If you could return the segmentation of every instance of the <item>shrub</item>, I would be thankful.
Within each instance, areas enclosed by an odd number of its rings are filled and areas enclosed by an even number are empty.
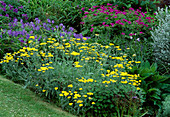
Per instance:
[[[9,23],[9,29],[5,30],[3,28],[1,35],[0,34],[1,42],[1,52],[0,57],[1,59],[3,55],[8,52],[13,52],[18,50],[22,47],[27,45],[30,36],[35,35],[35,39],[39,41],[45,38],[47,37],[45,36],[51,36],[51,32],[55,38],[55,33],[56,33],[58,28],[61,28],[61,30],[65,31],[66,34],[72,35],[76,38],[81,38],[82,40],[83,36],[80,34],[78,34],[74,33],[74,28],[70,27],[68,31],[67,32],[65,26],[62,25],[64,24],[57,25],[53,27],[52,25],[54,24],[54,20],[47,19],[45,22],[42,22],[40,19],[36,18],[35,17],[35,22],[30,22],[24,23],[22,19],[19,21],[16,19]],[[62,35],[66,35],[63,33],[59,34]],[[87,37],[88,40],[91,37]]]
[[[169,39],[170,32],[169,34],[170,30],[170,17],[168,8],[167,6],[165,10],[162,8],[161,10],[159,7],[156,17],[159,21],[159,26],[158,26],[151,32],[153,41],[152,46],[153,44],[154,51],[154,55],[155,59],[154,57],[155,62],[157,62],[160,67],[159,66],[159,70],[163,71],[162,72],[162,73],[166,73],[166,72],[168,73],[170,69],[169,70],[170,66],[170,57],[169,59],[170,53],[170,40],[169,42],[170,38]]]
[[[1,6],[0,11],[0,18],[2,18],[1,23],[0,21],[1,26],[0,28],[4,29],[8,28],[7,25],[7,24],[17,18],[18,20],[23,19],[24,19],[24,22],[28,20],[28,18],[24,8],[18,1],[15,1],[11,0],[13,1],[8,2],[10,1],[7,1],[3,2],[5,1],[0,1],[0,8]]]
[[[162,100],[164,100],[164,94],[168,92],[168,84],[166,84],[169,78],[168,76],[161,76],[157,70],[157,64],[155,63],[154,62],[151,66],[150,63],[148,61],[140,63],[140,66],[133,66],[132,69],[128,70],[130,74],[138,74],[141,76],[137,79],[142,81],[141,82],[140,88],[142,88],[145,93],[144,98],[145,98],[145,102],[144,102],[142,107],[147,110],[148,110],[149,113],[147,114],[151,115],[155,115],[157,114],[157,110],[161,108],[162,104],[161,103]]]
[[[65,35],[60,35],[63,29],[57,30],[56,34],[51,33],[47,36],[50,38],[45,38],[39,41],[35,40],[34,36],[29,37],[28,43],[27,47],[24,47],[17,52],[12,53],[7,53],[3,60],[1,62],[6,73],[8,77],[12,78],[13,81],[23,83],[25,84],[25,87],[30,87],[37,91],[41,94],[46,96],[49,99],[58,99],[58,104],[64,109],[69,109],[72,113],[77,114],[84,114],[97,115],[102,114],[101,116],[113,115],[117,114],[122,116],[125,115],[139,115],[141,112],[131,110],[131,108],[139,109],[142,102],[141,92],[139,87],[140,83],[136,80],[139,75],[134,75],[128,74],[124,68],[131,69],[132,63],[137,64],[141,62],[137,61],[131,61],[127,59],[127,55],[121,53],[121,49],[117,46],[112,43],[106,46],[96,43],[90,44],[82,41],[88,39],[84,37],[82,39],[78,38],[74,38],[65,33]],[[124,102],[131,105],[130,107],[124,106],[122,103]],[[123,100],[118,103],[117,104],[117,100]],[[112,111],[107,111],[108,109],[114,110]]]
[[[150,60],[151,63],[152,61],[152,50],[150,42],[152,42],[150,30],[152,30],[152,27],[156,25],[158,22],[154,17],[149,14],[147,14],[147,12],[143,13],[140,9],[134,10],[135,9],[131,8],[128,10],[121,11],[117,9],[117,6],[111,6],[113,5],[108,3],[107,6],[101,5],[103,6],[94,6],[90,9],[86,9],[84,12],[83,22],[80,23],[83,25],[83,30],[82,34],[85,35],[89,35],[98,33],[100,36],[98,42],[99,43],[108,45],[107,44],[111,42],[121,46],[121,49],[125,50],[131,55],[136,54],[137,59],[140,60]],[[127,51],[126,47],[127,48],[131,48],[130,51]]]

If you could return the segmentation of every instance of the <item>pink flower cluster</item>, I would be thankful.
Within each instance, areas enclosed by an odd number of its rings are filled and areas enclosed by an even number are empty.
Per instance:
[[[148,27],[148,24],[145,23],[149,22],[148,23],[154,22],[154,18],[148,17],[146,17],[146,13],[148,12],[142,12],[141,9],[143,8],[139,7],[139,9],[135,10],[133,9],[135,8],[129,8],[129,10],[127,10],[121,11],[117,9],[117,5],[113,6],[111,5],[113,4],[107,3],[107,6],[102,5],[100,6],[93,6],[93,7],[89,9],[88,8],[89,12],[84,12],[85,16],[82,19],[86,18],[89,13],[89,16],[91,11],[93,17],[97,16],[102,13],[105,14],[106,14],[105,21],[100,23],[99,26],[110,27],[108,26],[114,27],[116,25],[129,25],[133,24],[142,25],[141,27]],[[138,19],[136,20],[121,19],[123,14],[125,17],[129,13],[133,14],[134,18],[134,19]],[[93,32],[94,28],[93,29],[93,25],[91,25],[91,30],[89,31]],[[130,32],[129,36],[133,36],[135,34],[131,34]],[[115,21],[107,24],[107,21],[108,19],[108,22],[113,21]],[[126,34],[122,32],[121,34],[124,35]],[[141,34],[144,32],[139,32],[139,34]],[[148,30],[151,30],[151,28],[148,28]],[[112,19],[114,18],[114,20],[110,20]],[[83,24],[82,22],[81,24]],[[137,30],[139,30],[138,28]],[[145,20],[146,19],[148,20]],[[143,21],[144,20],[146,21]]]

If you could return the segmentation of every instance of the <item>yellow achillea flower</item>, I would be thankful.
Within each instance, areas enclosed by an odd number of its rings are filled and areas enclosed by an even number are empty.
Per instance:
[[[46,90],[42,90],[42,92],[46,92]]]
[[[79,107],[83,106],[83,104],[79,104]]]
[[[82,67],[84,66],[78,65],[74,66],[77,67]]]
[[[82,88],[79,88],[79,90],[82,90]]]
[[[48,43],[41,43],[38,45],[46,45]]]
[[[72,97],[70,96],[66,97],[69,99]]]
[[[63,94],[59,94],[59,96],[63,96]]]
[[[39,84],[36,84],[36,88],[38,85]]]
[[[110,46],[115,45],[113,43],[109,43]]]
[[[137,90],[140,90],[139,86],[138,88],[137,86]]]
[[[135,63],[141,63],[141,61],[135,61]]]
[[[87,95],[93,95],[93,93],[92,92],[88,92]]]
[[[56,90],[58,90],[58,87],[53,88]]]
[[[82,100],[78,100],[77,103],[82,103],[83,101]]]
[[[81,54],[74,51],[70,54],[75,56],[77,55],[79,55]]]
[[[48,69],[55,69],[52,67],[48,67]]]
[[[87,95],[83,95],[83,97],[87,97]]]
[[[31,36],[28,38],[35,39],[35,37],[33,36]]]
[[[32,43],[34,41],[31,40],[27,43]]]
[[[48,68],[46,67],[40,67],[40,69],[46,71],[44,70],[48,70]]]
[[[126,84],[128,82],[126,81],[122,81],[120,82]]]
[[[73,87],[73,85],[71,84],[69,85],[67,86],[69,87]]]
[[[95,102],[92,102],[92,104],[95,104]]]
[[[70,106],[74,104],[73,103],[69,103]]]

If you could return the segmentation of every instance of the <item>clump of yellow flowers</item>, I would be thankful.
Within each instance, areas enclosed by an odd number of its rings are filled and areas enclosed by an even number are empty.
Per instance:
[[[62,88],[66,90],[60,90],[59,86],[55,86],[53,89],[56,91],[60,92],[59,95],[62,99],[67,99],[70,101],[68,105],[72,106],[77,104],[81,108],[84,104],[84,100],[89,100],[90,104],[94,105],[97,103],[93,99],[93,95],[94,95],[92,91],[90,91],[93,84],[98,84],[107,88],[116,83],[119,82],[125,85],[131,85],[136,86],[136,90],[140,90],[139,86],[141,81],[137,81],[137,78],[140,76],[137,74],[134,75],[126,73],[125,68],[132,69],[133,63],[140,63],[140,61],[128,60],[127,58],[127,54],[123,54],[119,46],[115,46],[112,42],[111,44],[105,46],[97,43],[91,43],[91,44],[84,42],[80,42],[81,39],[71,38],[68,43],[62,36],[62,42],[59,43],[56,38],[49,38],[43,42],[36,42],[33,35],[28,43],[29,47],[24,47],[17,52],[11,53],[7,53],[3,60],[0,61],[0,64],[10,64],[10,62],[19,63],[20,67],[28,64],[35,64],[35,71],[40,74],[46,74],[47,71],[55,72],[56,68],[55,64],[58,62],[58,58],[61,58],[60,62],[65,60],[66,61],[73,61],[71,66],[73,70],[79,71],[80,74],[85,74],[86,76],[79,77],[79,78],[75,76],[71,83],[66,86],[68,87]],[[49,89],[42,88],[42,92],[47,92]],[[34,59],[35,60],[39,61],[34,63]],[[31,61],[33,63],[26,63]],[[84,36],[83,40],[86,40]],[[38,85],[35,86],[38,87]]]

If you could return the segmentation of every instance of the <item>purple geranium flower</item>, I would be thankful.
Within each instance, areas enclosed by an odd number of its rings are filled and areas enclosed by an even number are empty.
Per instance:
[[[3,11],[6,12],[6,8],[2,8]]]
[[[17,8],[22,9],[23,9],[23,6],[21,6]]]
[[[18,13],[18,9],[16,7],[13,11],[16,13]]]

